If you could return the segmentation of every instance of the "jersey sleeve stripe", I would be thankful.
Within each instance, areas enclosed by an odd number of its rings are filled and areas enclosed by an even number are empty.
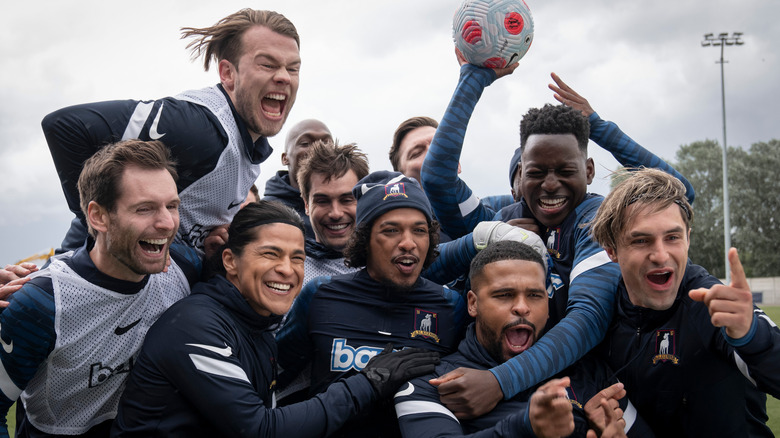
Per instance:
[[[13,382],[11,378],[8,374],[1,360],[0,362],[0,390],[9,400],[14,401],[18,398],[22,391],[22,389],[18,388]]]
[[[751,376],[747,365],[744,361],[739,355],[738,353],[734,352],[733,357],[736,365],[740,372],[755,386],[757,386],[755,379]]]
[[[130,119],[122,136],[122,139],[138,138],[145,123],[153,108],[154,102],[146,103],[140,102],[136,107]]]
[[[215,375],[225,377],[236,379],[250,383],[250,382],[244,370],[234,364],[217,359],[195,354],[190,354],[189,357],[197,369],[204,372]]]
[[[434,402],[424,401],[406,401],[395,404],[396,413],[398,418],[408,415],[442,414],[447,416],[456,421],[458,421],[454,414],[445,407],[444,406]]]
[[[637,418],[637,411],[633,404],[629,400],[623,415],[623,418],[626,424],[624,428],[624,432],[628,434],[628,432],[635,422]]]
[[[467,199],[459,204],[460,214],[465,217],[476,209],[480,204],[480,200],[476,195],[472,193],[472,195]]]
[[[607,264],[611,262],[608,255],[607,255],[606,251],[602,250],[597,253],[583,260],[576,265],[572,270],[570,276],[570,283],[579,275],[591,269]]]

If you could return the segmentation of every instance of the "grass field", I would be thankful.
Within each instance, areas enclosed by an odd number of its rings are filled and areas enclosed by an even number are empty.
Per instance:
[[[767,396],[767,411],[769,418],[768,424],[775,436],[780,436],[780,401],[771,396]],[[780,321],[780,306],[763,306],[762,308],[772,320],[776,322]],[[9,436],[13,437],[15,430],[15,404],[9,411],[7,418],[9,431]]]
[[[769,418],[768,424],[775,436],[780,436],[780,400],[777,399],[771,396],[767,396],[767,411]],[[762,308],[767,315],[776,323],[780,320],[780,306],[762,306]]]

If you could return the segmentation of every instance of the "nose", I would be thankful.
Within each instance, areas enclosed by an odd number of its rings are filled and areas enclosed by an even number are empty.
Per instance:
[[[410,251],[416,248],[416,243],[413,237],[413,233],[408,230],[404,231],[401,237],[401,241],[399,243],[399,248],[406,251]]]
[[[162,230],[172,230],[178,227],[178,222],[179,217],[178,213],[178,209],[170,210],[166,208],[162,208],[160,213],[157,216],[157,220],[155,224],[155,228]]]
[[[293,272],[292,260],[288,257],[281,257],[275,268],[277,272],[284,276],[292,276]]]
[[[512,309],[513,314],[523,317],[527,317],[530,312],[530,309],[526,300],[524,296],[519,293],[513,304]]]
[[[549,192],[553,192],[557,189],[560,184],[558,178],[553,170],[547,171],[547,173],[542,183],[542,190]]]
[[[276,71],[274,75],[274,81],[278,83],[282,83],[287,84],[291,82],[291,78],[290,74],[285,67],[281,67],[276,70]]]
[[[652,245],[650,256],[651,261],[657,264],[664,264],[669,258],[669,254],[664,244],[663,240],[659,239]]]
[[[331,207],[329,213],[329,218],[334,220],[339,219],[343,216],[343,211],[342,207],[338,201],[335,201],[331,203]]]

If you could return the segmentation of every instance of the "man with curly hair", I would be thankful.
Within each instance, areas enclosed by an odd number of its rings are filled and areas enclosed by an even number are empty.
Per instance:
[[[552,260],[553,287],[550,291],[550,317],[547,323],[547,334],[525,354],[517,356],[489,370],[458,369],[432,382],[438,386],[442,401],[460,418],[472,418],[488,412],[502,399],[508,399],[570,366],[602,340],[612,315],[619,274],[619,270],[599,245],[588,236],[588,225],[604,197],[587,192],[595,174],[594,163],[587,153],[590,130],[589,120],[580,108],[548,104],[542,107],[529,110],[520,123],[520,201],[497,212],[495,219],[514,224],[525,222],[522,226],[539,233],[546,245]],[[486,84],[509,72],[504,69],[496,71],[463,65],[462,73]],[[637,148],[637,160],[648,166],[658,167],[681,178],[677,172],[649,151]],[[690,190],[685,194],[692,199],[694,191]],[[573,97],[577,93],[563,93],[567,97]]]
[[[370,174],[358,182],[352,192],[357,201],[356,228],[343,252],[348,266],[361,269],[357,272],[315,279],[306,284],[289,314],[287,323],[278,334],[279,362],[284,371],[279,380],[282,386],[295,377],[305,364],[312,362],[310,395],[317,394],[339,378],[356,373],[364,368],[369,359],[381,351],[389,343],[396,349],[407,347],[420,347],[446,354],[454,350],[462,336],[466,313],[464,300],[459,294],[420,276],[421,272],[437,257],[438,225],[432,217],[429,203],[417,181],[396,172],[381,171]],[[339,432],[339,436],[398,436],[399,432],[391,399],[349,423]]]

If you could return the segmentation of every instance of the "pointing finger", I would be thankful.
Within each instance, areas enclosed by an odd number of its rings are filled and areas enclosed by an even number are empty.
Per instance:
[[[739,257],[737,249],[732,247],[729,251],[728,256],[730,266],[731,278],[731,282],[730,286],[739,289],[748,289],[749,287],[744,270]]]

